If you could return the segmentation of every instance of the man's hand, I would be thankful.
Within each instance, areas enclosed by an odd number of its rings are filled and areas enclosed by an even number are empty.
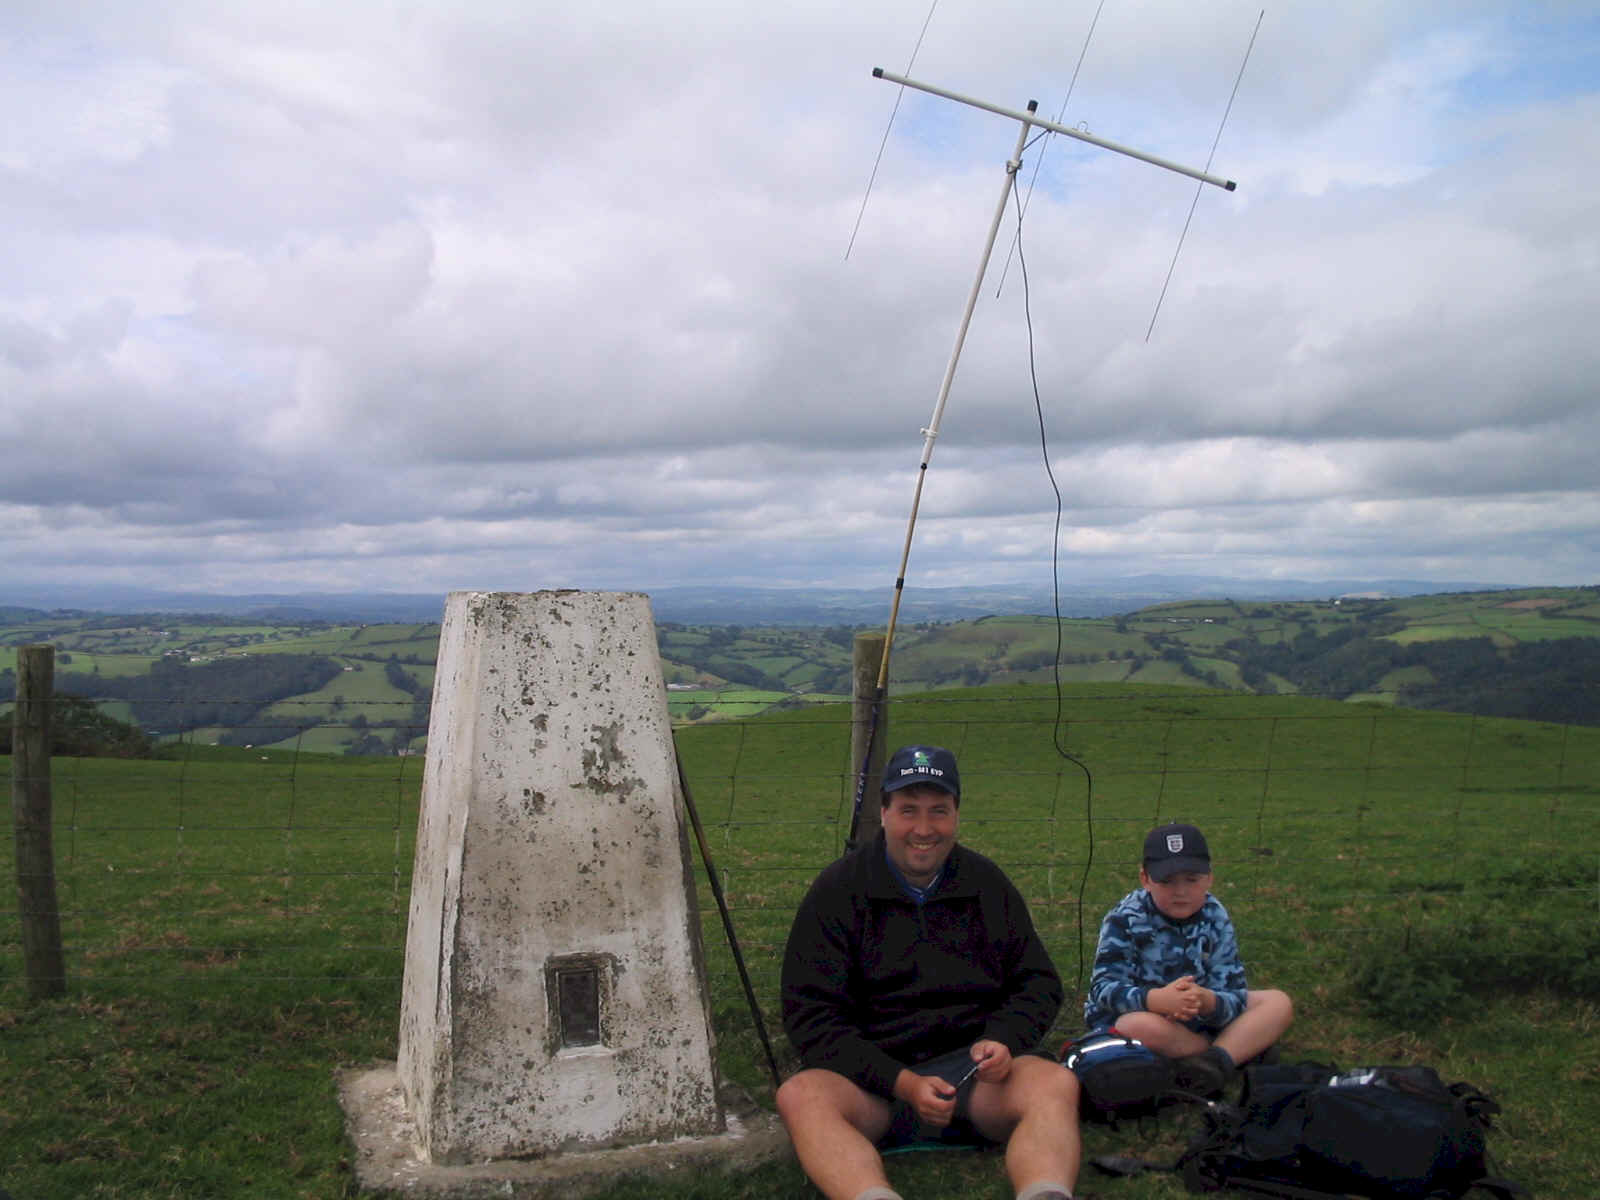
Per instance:
[[[988,1083],[1001,1083],[1009,1076],[1012,1063],[1011,1053],[1005,1044],[994,1040],[984,1039],[973,1044],[970,1054],[977,1065],[977,1079]]]
[[[957,1088],[938,1076],[921,1075],[903,1068],[897,1077],[894,1088],[894,1095],[912,1107],[922,1122],[937,1129],[948,1125],[954,1114]]]

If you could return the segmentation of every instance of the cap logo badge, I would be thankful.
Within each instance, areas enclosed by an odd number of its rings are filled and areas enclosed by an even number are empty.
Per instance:
[[[932,765],[931,756],[925,751],[917,750],[912,753],[912,766],[900,768],[900,777],[913,774],[926,774],[942,778],[945,773],[942,769],[937,768]]]
[[[1169,853],[1174,854],[1180,853],[1184,847],[1184,842],[1182,834],[1170,834],[1166,836],[1166,846]]]

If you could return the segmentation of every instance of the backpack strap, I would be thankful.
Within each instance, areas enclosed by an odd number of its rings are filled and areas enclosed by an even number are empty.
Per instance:
[[[1107,1154],[1088,1158],[1088,1163],[1104,1174],[1116,1177],[1132,1177],[1148,1172],[1170,1171],[1175,1169],[1175,1164],[1154,1162],[1133,1157]]]
[[[1498,1200],[1512,1200],[1528,1194],[1527,1189],[1509,1180],[1498,1177],[1485,1177],[1472,1181],[1467,1190],[1481,1189],[1489,1193]]]
[[[1492,1118],[1502,1112],[1501,1106],[1488,1095],[1470,1083],[1459,1082],[1449,1085],[1449,1091],[1469,1117],[1485,1129],[1492,1128]]]

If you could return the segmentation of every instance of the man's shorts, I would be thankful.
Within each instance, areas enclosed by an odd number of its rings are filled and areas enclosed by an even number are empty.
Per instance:
[[[969,1106],[976,1077],[974,1074],[958,1087],[955,1110],[950,1123],[941,1129],[923,1123],[912,1106],[898,1098],[891,1101],[891,1125],[877,1143],[880,1148],[888,1149],[920,1143],[941,1143],[951,1145],[972,1145],[989,1143],[970,1121]],[[969,1047],[950,1052],[911,1067],[916,1074],[937,1076],[952,1084],[962,1080],[974,1066]]]

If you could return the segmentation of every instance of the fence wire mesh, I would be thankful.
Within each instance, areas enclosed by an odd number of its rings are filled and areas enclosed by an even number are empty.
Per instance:
[[[1452,938],[1469,937],[1507,977],[1535,977],[1587,953],[1600,917],[1600,729],[1294,698],[1231,695],[1184,689],[1114,690],[1089,687],[986,698],[981,691],[898,698],[887,705],[888,743],[931,742],[954,749],[962,766],[961,841],[999,861],[1019,884],[1073,997],[1062,1020],[1070,1025],[1103,913],[1136,883],[1143,832],[1163,820],[1188,820],[1206,831],[1215,855],[1215,890],[1234,915],[1252,980],[1315,992],[1367,946],[1401,941],[1421,962]],[[183,732],[151,758],[55,757],[52,766],[58,903],[70,981],[78,989],[161,988],[202,975],[313,992],[361,982],[398,1001],[426,735],[414,706],[348,702],[340,711],[254,717],[251,745],[217,746],[205,730]],[[675,730],[679,754],[761,1003],[775,1018],[778,966],[791,912],[818,870],[842,850],[855,788],[847,707],[835,704],[745,719],[703,709],[705,720]],[[714,1016],[737,1039],[747,1020],[724,934],[697,860]],[[0,997],[20,987],[19,908],[0,909]],[[390,754],[329,754],[322,747],[370,748],[375,735]],[[11,830],[0,841],[0,871],[15,873]]]

